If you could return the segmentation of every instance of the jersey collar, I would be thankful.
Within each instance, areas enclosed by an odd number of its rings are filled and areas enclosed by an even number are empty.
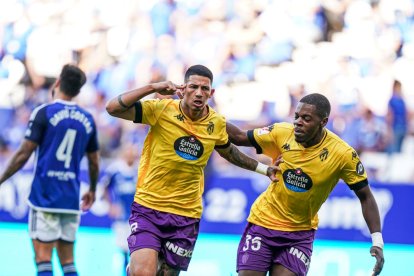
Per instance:
[[[67,105],[76,105],[76,103],[72,101],[67,101],[60,99],[55,99],[54,102],[57,103],[61,103]]]

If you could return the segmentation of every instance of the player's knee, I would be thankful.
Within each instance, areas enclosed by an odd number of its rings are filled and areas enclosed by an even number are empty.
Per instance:
[[[178,276],[180,271],[172,268],[169,266],[164,262],[159,265],[158,270],[156,276]]]
[[[39,251],[35,252],[35,259],[36,263],[49,262],[51,261],[51,256],[52,254],[46,251],[42,250],[37,250]]]
[[[134,265],[130,263],[129,267],[128,268],[128,276],[153,276],[155,271],[152,269],[135,265]]]

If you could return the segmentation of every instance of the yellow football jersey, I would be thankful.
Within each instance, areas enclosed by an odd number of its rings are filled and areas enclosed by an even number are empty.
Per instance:
[[[318,211],[340,179],[347,183],[351,189],[360,188],[368,184],[366,172],[355,150],[331,131],[327,130],[321,142],[311,147],[305,148],[295,141],[293,125],[286,123],[277,123],[269,127],[248,131],[249,139],[256,148],[257,153],[262,153],[275,160],[281,153],[285,162],[280,164],[281,172],[277,175],[279,182],[270,184],[266,191],[259,196],[252,206],[248,221],[267,228],[284,231],[295,231],[317,229],[318,223]]]
[[[229,145],[225,118],[210,108],[208,115],[194,122],[181,111],[179,100],[161,99],[141,101],[135,104],[136,116],[134,122],[146,124],[151,126],[144,143],[138,174],[137,187],[135,195],[135,201],[144,206],[160,211],[196,218],[200,218],[202,211],[202,194],[204,190],[204,168],[215,147],[225,147]]]

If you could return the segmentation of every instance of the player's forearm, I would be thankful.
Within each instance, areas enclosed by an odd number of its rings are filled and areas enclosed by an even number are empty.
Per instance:
[[[222,151],[218,151],[221,156],[231,163],[235,165],[248,170],[255,171],[259,162],[243,153],[236,147],[234,145],[230,145],[229,149],[227,150]]]
[[[381,232],[381,224],[379,212],[377,204],[373,196],[371,196],[361,201],[362,211],[365,220],[370,231],[370,233]]]
[[[132,105],[146,96],[155,92],[157,91],[154,88],[151,84],[144,86],[124,93],[112,99],[107,103],[106,108],[107,112],[112,115],[114,115],[125,112],[127,110],[131,107],[134,106]]]
[[[97,152],[93,153],[89,153],[88,156],[88,163],[89,175],[89,179],[90,183],[89,190],[95,192],[99,176],[99,157]]]
[[[9,178],[13,175],[20,169],[22,168],[29,158],[31,154],[32,153],[29,154],[20,150],[19,151],[15,153],[11,159],[6,167],[5,171],[3,173],[0,177],[0,185]]]

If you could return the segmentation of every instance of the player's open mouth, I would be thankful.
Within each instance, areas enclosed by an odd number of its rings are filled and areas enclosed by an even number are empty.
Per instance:
[[[304,132],[303,131],[296,128],[294,130],[294,135],[296,136],[300,136],[304,134]]]
[[[199,100],[196,100],[193,102],[195,106],[196,105],[198,107],[204,106],[203,105],[203,101]]]

